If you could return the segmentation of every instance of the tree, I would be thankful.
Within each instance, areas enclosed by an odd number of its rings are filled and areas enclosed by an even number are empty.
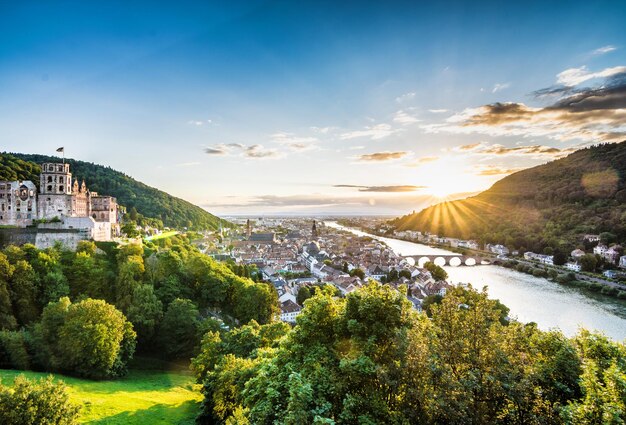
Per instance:
[[[70,401],[67,387],[62,381],[54,382],[52,376],[35,381],[29,381],[22,374],[15,378],[12,388],[0,384],[0,423],[11,425],[29,425],[33,424],[52,425],[69,425],[77,423],[80,407]]]
[[[433,278],[436,281],[445,281],[448,277],[448,275],[446,271],[441,267],[432,262],[429,261],[424,264],[424,268],[428,270],[431,274]]]
[[[584,271],[589,272],[593,272],[596,270],[597,262],[598,264],[597,259],[595,255],[591,254],[586,254],[581,257],[579,261],[581,265],[581,269]]]
[[[171,302],[166,311],[162,320],[159,332],[160,345],[162,346],[167,357],[173,359],[183,359],[191,357],[200,343],[201,336],[200,333],[201,325],[199,312],[196,306],[191,300],[185,299],[176,299]]]
[[[118,309],[102,300],[87,299],[73,304],[65,297],[58,302],[49,304],[44,310],[41,323],[36,327],[36,340],[41,344],[40,349],[46,356],[46,366],[89,378],[99,379],[123,376],[126,372],[127,364],[134,354],[136,335],[131,324]]]
[[[140,346],[149,344],[154,336],[157,328],[163,316],[163,303],[155,296],[153,285],[141,284],[134,289],[131,302],[128,308],[127,315],[128,320],[132,323],[137,334],[137,338]]]
[[[308,286],[302,286],[298,291],[297,297],[296,300],[298,304],[302,306],[304,302],[305,301],[311,297],[311,292]]]
[[[356,276],[363,280],[364,278],[365,280],[365,273],[362,269],[358,268],[352,269],[349,274],[351,275],[349,276]]]
[[[558,249],[554,251],[553,258],[553,264],[556,265],[563,265],[566,263],[567,259],[567,254],[560,249]]]
[[[12,312],[11,298],[9,291],[9,280],[11,279],[14,269],[14,267],[10,264],[6,255],[0,252],[0,329],[13,329],[17,327],[17,322]]]
[[[40,311],[36,301],[37,296],[36,291],[36,284],[37,276],[31,265],[26,260],[19,260],[16,264],[14,268],[10,283],[10,293],[13,306],[13,310],[19,324],[24,325],[30,324],[38,318]]]

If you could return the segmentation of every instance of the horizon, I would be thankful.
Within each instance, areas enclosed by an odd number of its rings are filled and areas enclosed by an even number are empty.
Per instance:
[[[0,118],[2,150],[50,154],[63,145],[68,156],[108,166],[146,184],[186,200],[220,216],[310,216],[329,215],[398,216],[443,201],[466,197],[484,190],[511,173],[551,161],[588,145],[626,140],[626,32],[626,5],[617,2],[533,3],[516,4],[448,2],[431,6],[402,2],[371,4],[257,1],[225,5],[190,2],[186,8],[174,6],[151,7],[144,1],[120,8],[74,2],[70,8],[52,4],[4,4],[0,6]],[[590,19],[603,25],[589,26]]]

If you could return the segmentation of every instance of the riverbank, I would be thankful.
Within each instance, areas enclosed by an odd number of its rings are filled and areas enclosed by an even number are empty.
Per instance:
[[[569,336],[574,336],[580,327],[600,331],[617,340],[626,340],[626,302],[605,296],[600,293],[591,293],[573,286],[562,285],[542,277],[538,277],[501,266],[491,265],[479,265],[481,266],[443,267],[448,273],[450,283],[470,283],[477,288],[487,286],[490,297],[499,300],[510,308],[512,315],[522,322],[535,322],[542,329],[558,328]],[[449,251],[424,245],[392,238],[383,237],[329,222],[329,226],[361,236],[367,236],[385,243],[397,254],[410,255],[450,255]]]

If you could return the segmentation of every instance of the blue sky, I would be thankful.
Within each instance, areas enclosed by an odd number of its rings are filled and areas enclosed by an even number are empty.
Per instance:
[[[157,6],[148,2],[0,2],[0,150],[49,154],[64,145],[68,156],[111,166],[142,181],[219,213],[288,213],[325,212],[402,214],[440,200],[482,190],[510,172],[552,160],[586,144],[625,140],[626,105],[622,90],[626,72],[626,2],[438,2],[431,6],[416,2],[176,2]],[[576,110],[562,104],[589,93],[595,98],[618,100],[609,108]]]

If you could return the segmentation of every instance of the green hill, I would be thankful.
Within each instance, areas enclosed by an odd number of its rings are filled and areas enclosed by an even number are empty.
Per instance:
[[[73,176],[81,181],[85,180],[90,190],[103,194],[116,197],[119,204],[125,206],[130,212],[134,207],[141,216],[162,221],[164,226],[176,228],[188,227],[196,230],[217,229],[221,220],[223,225],[229,225],[227,222],[188,202],[146,185],[120,172],[114,170],[109,167],[72,159],[65,159],[70,165]],[[0,180],[30,180],[39,185],[40,164],[44,162],[60,162],[61,158],[36,154],[0,153]]]
[[[399,230],[417,230],[445,236],[477,240],[484,243],[503,243],[509,247],[540,252],[547,247],[569,249],[581,244],[583,234],[609,232],[614,235],[609,238],[620,243],[626,241],[626,141],[618,144],[607,144],[594,146],[577,151],[564,158],[512,174],[495,183],[490,189],[470,198],[437,204],[419,212],[401,217],[390,222]]]

